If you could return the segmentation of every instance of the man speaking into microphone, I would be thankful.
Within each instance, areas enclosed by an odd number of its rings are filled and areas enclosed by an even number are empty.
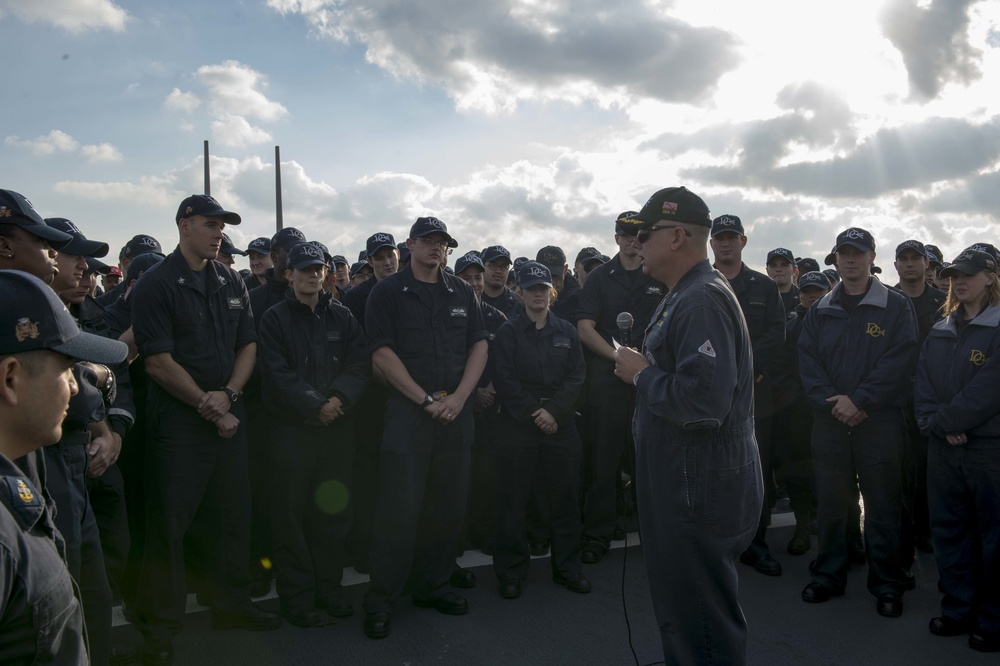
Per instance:
[[[669,293],[654,313],[640,352],[622,345],[614,354],[616,377],[636,386],[636,407],[633,425],[636,454],[636,483],[640,529],[654,608],[667,664],[745,664],[747,640],[746,623],[738,601],[737,559],[753,538],[762,503],[762,478],[753,427],[753,367],[750,340],[738,301],[725,278],[706,260],[711,218],[705,202],[682,186],[656,191],[636,217],[640,225],[636,235],[643,272],[667,285]]]

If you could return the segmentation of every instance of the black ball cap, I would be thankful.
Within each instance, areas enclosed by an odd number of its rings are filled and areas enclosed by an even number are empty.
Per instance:
[[[217,200],[209,195],[201,194],[194,194],[183,200],[178,208],[175,221],[179,222],[180,220],[194,215],[217,216],[222,217],[225,223],[231,225],[237,225],[241,223],[241,217],[236,213],[224,210]]]
[[[295,245],[307,241],[304,233],[293,227],[285,227],[280,230],[271,238],[270,245],[272,251],[280,249],[288,250]]]
[[[414,239],[437,233],[442,234],[446,237],[448,243],[448,247],[455,248],[458,246],[458,242],[449,233],[445,223],[435,217],[418,217],[415,222],[411,227],[409,237]]]
[[[470,267],[475,267],[481,272],[485,272],[485,267],[482,258],[474,252],[469,252],[462,256],[456,261],[454,269],[455,273],[459,274]]]
[[[693,224],[711,228],[712,221],[708,207],[700,197],[681,185],[662,189],[653,194],[635,217],[645,226],[650,226],[662,221],[673,221]]]
[[[323,250],[314,243],[304,242],[294,246],[289,250],[287,258],[287,265],[294,270],[302,270],[309,266],[318,265],[329,265]]]
[[[11,354],[48,349],[82,361],[105,364],[121,363],[125,358],[129,348],[122,342],[83,332],[53,290],[35,276],[19,271],[6,271],[0,271],[0,293],[4,293],[4,306],[0,315],[0,354]]]
[[[137,280],[143,273],[164,260],[163,255],[157,253],[150,252],[140,255],[131,260],[126,269],[125,281],[126,286]]]
[[[995,259],[990,253],[972,249],[966,249],[955,258],[953,262],[945,268],[941,269],[939,275],[943,278],[954,277],[960,274],[969,275],[974,275],[982,271],[986,271],[995,273],[997,270],[997,264]]]
[[[396,242],[391,234],[383,232],[378,232],[369,237],[366,242],[366,251],[368,257],[373,257],[382,247],[389,247],[396,250]]]
[[[42,217],[37,213],[29,200],[19,193],[11,190],[0,189],[0,224],[15,224],[27,232],[48,242],[53,249],[60,250],[72,241],[72,236],[53,228],[46,224]]]
[[[221,245],[218,253],[225,254],[232,256],[235,255],[246,256],[246,252],[236,247],[229,236],[224,233]]]
[[[556,246],[547,246],[542,248],[537,252],[535,261],[544,265],[552,271],[557,271],[561,272],[566,263],[566,256],[563,250]]]
[[[135,236],[127,243],[123,249],[122,257],[127,257],[131,259],[145,254],[152,253],[163,257],[162,247],[158,240],[151,236],[140,234]]]
[[[712,221],[710,234],[713,239],[720,234],[725,233],[736,233],[740,235],[745,235],[744,227],[741,220],[738,216],[731,214],[725,214],[716,218]]]
[[[72,239],[69,243],[59,249],[62,253],[75,256],[100,258],[106,256],[109,252],[109,245],[103,242],[87,239],[77,226],[69,220],[64,218],[46,218],[45,223],[51,227],[70,235]]]
[[[259,237],[252,240],[247,247],[246,252],[248,254],[252,252],[255,253],[266,255],[270,254],[271,250],[271,242],[270,238],[264,237]]]

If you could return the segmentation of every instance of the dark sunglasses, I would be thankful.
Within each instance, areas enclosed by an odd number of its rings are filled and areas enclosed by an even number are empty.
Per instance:
[[[662,226],[654,226],[638,230],[636,234],[636,240],[641,244],[642,244],[648,241],[650,235],[657,230],[682,228],[676,225],[666,225]],[[692,236],[691,232],[686,229],[683,229],[686,236]]]

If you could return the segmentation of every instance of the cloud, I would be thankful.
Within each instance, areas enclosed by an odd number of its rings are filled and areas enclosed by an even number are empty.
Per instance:
[[[169,209],[171,205],[175,208],[178,202],[182,199],[184,190],[177,189],[174,176],[162,177],[140,177],[137,182],[60,181],[54,184],[53,188],[57,193],[70,195],[86,200],[104,203],[113,203],[134,204],[139,201],[146,205],[158,206]]]
[[[945,212],[967,214],[981,214],[985,211],[994,221],[1000,222],[1000,171],[995,170],[973,176],[927,197],[926,201],[914,202],[913,207],[929,212]],[[991,234],[996,235],[995,229]]]
[[[46,135],[30,140],[21,140],[16,136],[9,136],[5,138],[4,144],[25,148],[34,154],[40,156],[46,156],[58,153],[78,153],[92,163],[101,162],[121,161],[122,157],[121,153],[113,144],[105,142],[98,144],[80,146],[79,142],[70,135],[60,130],[54,129]]]
[[[968,84],[981,76],[978,64],[983,53],[969,44],[967,32],[969,23],[968,9],[979,0],[935,0],[923,6],[912,0],[888,0],[880,16],[883,33],[899,51],[906,66],[912,97],[926,100],[935,99],[946,84],[953,81]]]
[[[708,183],[731,186],[739,185],[780,192],[842,198],[873,198],[895,191],[925,186],[941,181],[965,177],[987,167],[1000,158],[1000,116],[978,125],[962,119],[934,118],[910,125],[880,129],[844,155],[812,161],[806,161],[770,168],[741,161],[735,166],[707,166],[688,169],[681,173]]]
[[[73,32],[88,30],[108,29],[122,32],[129,17],[126,11],[110,0],[0,0],[0,20],[5,14],[10,13],[26,23],[42,23],[52,25]]]
[[[254,118],[264,122],[273,122],[288,115],[287,109],[281,104],[267,98],[263,91],[268,87],[265,75],[235,60],[228,60],[220,64],[202,66],[194,74],[196,80],[204,89],[202,95],[192,91],[183,92],[177,86],[164,98],[163,107],[191,114],[206,102],[208,113],[213,120],[211,124],[214,137],[222,146],[240,148],[271,141],[273,136],[266,130],[251,123],[247,118]],[[191,124],[186,122],[181,125],[182,131],[187,131]]]
[[[89,162],[110,162],[121,161],[123,158],[119,150],[111,144],[106,142],[95,145],[85,145],[80,150],[80,154],[89,160]]]
[[[164,100],[163,104],[165,108],[180,110],[186,112],[192,112],[202,103],[196,94],[189,92],[183,92],[178,88],[175,87],[167,96]]]
[[[272,141],[272,135],[265,130],[250,124],[244,117],[236,115],[226,115],[211,123],[214,138],[223,146],[228,147],[241,148],[251,145]]]
[[[199,68],[196,73],[197,80],[207,89],[206,96],[213,113],[217,115],[236,115],[252,117],[265,121],[275,121],[287,115],[287,109],[279,103],[269,100],[262,91],[267,88],[267,81],[264,75],[234,60],[229,60],[217,65],[206,65]]]
[[[49,155],[59,152],[75,152],[79,146],[78,142],[70,135],[60,130],[52,129],[49,134],[30,140],[21,140],[16,136],[9,136],[5,138],[5,145],[18,146],[30,150],[33,154],[42,156]]]
[[[670,102],[696,103],[705,99],[715,88],[720,77],[738,64],[737,39],[730,33],[714,28],[693,26],[669,16],[664,3],[622,0],[612,8],[599,0],[552,0],[542,3],[508,0],[484,4],[456,0],[401,4],[393,0],[268,0],[268,6],[282,14],[302,14],[317,33],[343,42],[358,41],[366,47],[366,60],[400,78],[443,87],[460,107],[491,112],[512,111],[522,100],[595,100],[603,104],[625,104],[629,99],[646,98]]]

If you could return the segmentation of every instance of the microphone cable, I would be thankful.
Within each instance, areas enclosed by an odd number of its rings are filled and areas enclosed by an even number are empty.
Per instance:
[[[633,502],[632,488],[634,481],[634,469],[637,464],[635,460],[634,442],[631,436],[627,435],[626,446],[630,447],[630,457],[633,461],[632,476],[628,476],[628,481],[623,488],[624,498],[624,510],[627,515],[630,511],[636,519],[638,542],[640,547],[642,543],[641,530],[641,523],[639,519],[637,506]],[[640,666],[632,638],[632,631],[628,616],[625,582],[626,578],[627,556],[629,546],[628,539],[628,534],[626,530],[624,543],[621,582],[621,594],[623,613],[627,631],[628,643],[635,665]],[[629,411],[633,419],[636,399],[636,391],[634,386],[630,386],[629,399]],[[663,660],[646,663],[641,666],[656,666],[667,663]],[[629,423],[629,433],[631,433],[631,417]]]

